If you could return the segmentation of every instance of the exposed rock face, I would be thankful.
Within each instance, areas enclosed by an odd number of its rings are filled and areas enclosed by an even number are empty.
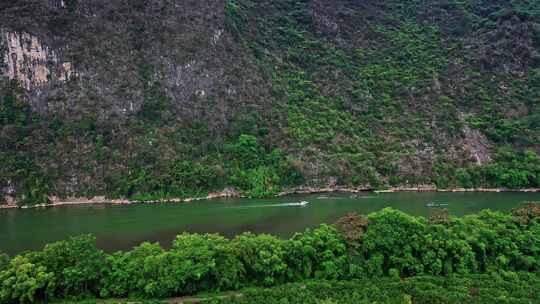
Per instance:
[[[254,68],[245,62],[244,51],[232,42],[231,33],[225,30],[225,1],[204,0],[178,3],[162,1],[110,1],[106,0],[86,1],[39,0],[29,4],[22,1],[11,4],[0,4],[0,59],[5,62],[0,67],[0,75],[18,79],[26,90],[33,108],[42,115],[65,115],[84,112],[96,112],[99,122],[113,118],[122,121],[140,110],[145,99],[144,87],[152,82],[159,84],[159,93],[169,99],[172,107],[186,120],[202,115],[202,104],[212,101],[219,111],[203,112],[214,116],[209,120],[216,125],[216,132],[222,131],[217,125],[227,124],[236,111],[227,100],[241,100],[241,94],[248,95],[261,91],[254,79],[259,77]],[[40,14],[31,13],[26,16],[26,10],[40,11]],[[73,80],[67,89],[68,80]]]
[[[0,31],[1,39],[3,46],[3,60],[4,64],[0,70],[0,73],[12,79],[17,79],[20,83],[27,91],[31,91],[40,87],[50,81],[58,80],[64,82],[70,79],[74,74],[71,62],[60,62],[57,53],[46,45],[41,42],[39,38],[28,33],[20,32]]]
[[[471,129],[466,123],[464,127],[465,140],[465,144],[464,146],[465,150],[469,152],[471,156],[475,161],[477,165],[483,165],[488,163],[491,161],[490,152],[490,144],[486,136],[476,129]]]
[[[463,124],[463,148],[465,152],[469,154],[470,159],[472,159],[476,165],[483,165],[488,163],[492,160],[491,155],[491,144],[484,134],[483,134],[477,129],[473,129],[466,123],[465,119],[471,115],[460,113],[459,117]]]

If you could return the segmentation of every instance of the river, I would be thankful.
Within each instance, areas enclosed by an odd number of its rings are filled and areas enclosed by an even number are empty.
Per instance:
[[[402,192],[400,193],[364,193],[354,197],[349,194],[329,194],[297,195],[268,199],[239,199],[200,201],[191,203],[146,205],[84,205],[24,210],[14,209],[0,210],[0,250],[9,254],[15,254],[25,250],[40,249],[44,244],[81,234],[92,233],[97,237],[98,246],[107,251],[123,250],[128,249],[144,241],[160,242],[164,247],[168,247],[175,235],[183,232],[218,233],[230,237],[243,232],[268,233],[283,237],[288,237],[307,228],[315,227],[322,223],[331,223],[340,217],[351,212],[365,214],[389,207],[401,210],[413,215],[427,216],[429,212],[428,202],[443,204],[457,217],[486,209],[508,211],[518,206],[524,201],[540,201],[540,193],[458,193],[424,192]],[[295,204],[301,201],[308,201],[310,205],[302,207]]]

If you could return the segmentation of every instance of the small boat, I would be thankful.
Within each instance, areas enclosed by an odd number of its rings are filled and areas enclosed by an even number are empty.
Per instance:
[[[305,201],[302,201],[298,203],[298,206],[305,207],[309,205],[309,202]]]
[[[428,202],[426,205],[426,207],[437,207],[448,206],[448,204],[444,204],[432,202]]]

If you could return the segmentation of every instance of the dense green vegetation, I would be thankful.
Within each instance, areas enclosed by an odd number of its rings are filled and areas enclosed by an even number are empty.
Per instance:
[[[0,163],[2,167],[0,171],[0,188],[20,185],[17,193],[17,197],[22,204],[42,203],[47,201],[47,194],[49,194],[48,183],[41,169],[38,165],[39,156],[42,152],[32,145],[33,141],[43,141],[47,140],[46,134],[41,128],[39,115],[33,113],[28,103],[18,98],[21,91],[17,88],[17,83],[13,81],[0,81]],[[4,191],[0,191],[0,200],[3,200]]]
[[[436,303],[442,304],[454,303],[535,303],[540,300],[540,282],[538,276],[525,273],[514,273],[510,276],[498,275],[455,275],[447,277],[419,276],[403,280],[389,278],[342,281],[313,281],[305,283],[290,284],[270,289],[249,289],[244,292],[242,297],[230,297],[224,300],[207,300],[208,303],[221,303],[280,304],[285,303],[312,304],[352,304],[373,303],[398,304],[421,303],[429,304]]]
[[[109,172],[105,178],[105,191],[109,197],[126,197],[134,199],[146,200],[203,195],[211,191],[221,190],[227,186],[232,186],[249,196],[258,197],[275,194],[283,188],[298,185],[303,181],[302,175],[285,152],[277,148],[269,149],[259,143],[255,136],[242,134],[223,146],[223,156],[210,155],[202,159],[176,157],[167,161],[164,167],[155,168],[152,162],[159,150],[135,149],[139,152],[129,161],[134,169],[128,172]],[[39,150],[31,144],[35,141],[60,143],[64,140],[71,141],[82,131],[93,138],[95,150],[91,152],[92,163],[83,165],[82,169],[97,170],[91,167],[112,156],[109,148],[105,146],[106,137],[101,134],[93,122],[83,121],[67,124],[56,119],[49,121],[32,112],[29,105],[21,98],[21,92],[14,81],[3,81],[0,96],[2,100],[0,107],[0,160],[5,170],[0,171],[0,187],[13,188],[13,193],[1,191],[1,195],[8,194],[14,196],[22,204],[32,204],[48,202],[47,195],[55,193],[65,195],[69,193],[58,193],[51,182],[63,174],[55,169],[44,170],[37,165],[57,157],[54,149]],[[135,130],[148,127],[148,119],[157,117],[155,111],[159,111],[159,104],[166,101],[154,96],[156,88],[152,86],[149,93],[148,118],[133,122]],[[98,195],[95,190],[88,189],[87,195]]]
[[[287,127],[284,132],[295,140],[295,148],[307,159],[323,157],[328,166],[320,169],[319,176],[337,176],[340,183],[349,184],[392,185],[424,183],[434,183],[441,187],[501,186],[514,188],[538,186],[538,149],[526,150],[527,146],[537,147],[539,132],[535,122],[538,115],[537,69],[528,70],[524,78],[512,79],[508,94],[497,88],[497,82],[509,83],[508,76],[495,73],[491,80],[481,76],[484,68],[471,61],[474,56],[463,49],[462,34],[484,28],[489,21],[504,15],[512,16],[512,10],[523,12],[538,12],[538,7],[528,7],[516,2],[494,5],[471,1],[467,4],[452,1],[440,11],[461,16],[461,23],[449,25],[436,18],[427,21],[422,13],[435,14],[424,10],[442,6],[436,2],[388,1],[383,12],[371,21],[366,20],[365,12],[374,9],[368,5],[343,4],[342,18],[346,20],[339,23],[368,41],[356,41],[354,37],[339,37],[354,42],[343,48],[338,48],[333,38],[313,33],[317,17],[299,1],[259,2],[237,0],[227,6],[233,28],[239,32],[238,38],[252,50],[277,91],[287,100],[279,111],[286,113]],[[445,147],[447,142],[462,139],[464,123],[482,131],[504,151],[495,153],[491,164],[480,166],[453,157]],[[405,168],[404,160],[414,163],[421,145],[433,147],[437,156],[432,167],[420,165],[421,170]],[[511,105],[527,109],[527,116],[520,118],[508,118],[504,112]],[[461,83],[455,79],[453,70],[467,64],[463,76],[475,80]],[[347,23],[359,20],[370,24],[359,30]],[[323,156],[312,152],[320,149],[326,152]],[[464,90],[453,90],[452,86],[463,86]],[[408,143],[422,141],[420,147]],[[463,177],[465,172],[471,176],[470,181]],[[482,99],[480,107],[472,103]],[[264,19],[257,12],[264,12]]]
[[[408,298],[424,303],[440,300],[444,303],[457,303],[462,300],[470,300],[479,295],[477,303],[483,303],[489,299],[506,299],[519,298],[523,301],[537,301],[540,295],[537,289],[526,289],[525,285],[538,283],[540,272],[540,207],[536,204],[528,204],[508,214],[488,210],[461,218],[453,218],[443,211],[430,220],[420,217],[413,217],[392,209],[384,209],[366,216],[348,215],[332,226],[322,225],[316,229],[298,233],[290,239],[284,240],[268,235],[241,234],[231,240],[215,235],[183,234],[176,237],[168,251],[158,244],[144,243],[130,251],[107,254],[97,248],[93,236],[82,236],[47,245],[43,250],[22,253],[10,259],[0,257],[0,303],[30,302],[55,299],[80,299],[88,297],[115,297],[160,298],[239,289],[245,287],[270,287],[292,282],[317,280],[306,288],[301,285],[268,290],[252,290],[238,302],[262,303],[267,299],[269,303],[294,296],[296,290],[300,297],[291,303],[301,303],[303,298],[312,302],[318,299],[333,300],[343,304],[348,298],[365,301],[384,301]],[[322,283],[322,281],[349,280],[349,283]]]

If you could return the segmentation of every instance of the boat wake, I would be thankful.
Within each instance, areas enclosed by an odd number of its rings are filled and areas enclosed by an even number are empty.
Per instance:
[[[271,204],[261,204],[245,206],[229,207],[226,209],[237,209],[254,208],[258,208],[277,207],[293,207],[291,206],[300,207],[305,207],[309,205],[309,202],[303,201],[301,202],[295,203],[291,203]]]
[[[429,207],[445,207],[449,205],[450,204],[444,203],[429,202],[424,206]]]

